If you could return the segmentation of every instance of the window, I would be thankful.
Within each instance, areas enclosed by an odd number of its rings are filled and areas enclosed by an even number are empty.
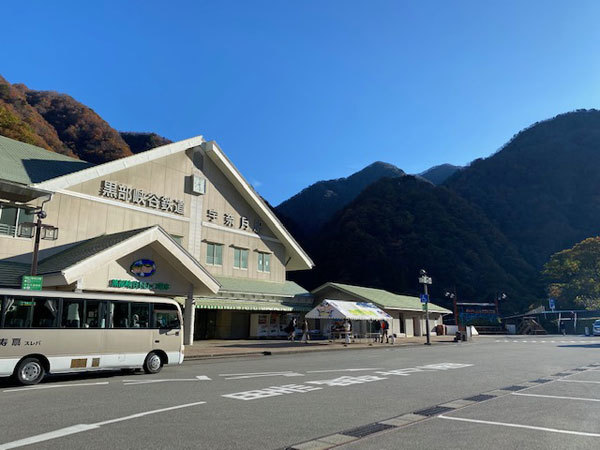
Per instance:
[[[83,309],[83,300],[68,300],[63,300],[63,304],[61,320],[61,328],[81,328],[82,323]]]
[[[222,251],[223,245],[219,244],[211,243],[207,243],[207,254],[206,263],[210,265],[222,265]]]
[[[18,297],[6,297],[3,306],[2,321],[4,328],[51,328],[57,326],[58,308],[58,299],[44,298]]]
[[[149,328],[149,319],[150,303],[132,302],[131,305],[131,324],[132,328]]]
[[[154,328],[172,329],[176,329],[180,328],[180,323],[176,305],[168,304],[158,303],[154,304],[153,319]]]
[[[271,255],[268,253],[260,253],[259,251],[258,256],[258,271],[261,272],[270,272],[270,259]]]
[[[176,235],[170,234],[170,237],[176,242],[180,245],[183,245],[183,236]]]
[[[3,305],[2,319],[3,327],[8,328],[27,328],[31,327],[32,320],[33,306],[34,303],[31,298],[19,297],[10,297],[6,296],[4,300]]]
[[[85,305],[83,327],[86,328],[106,328],[106,302],[97,300],[86,300]]]
[[[18,225],[24,222],[33,222],[34,220],[33,214],[28,213],[28,210],[21,208],[17,208],[9,206],[0,206],[0,235],[5,235],[14,237],[17,235]]]
[[[234,265],[233,263],[234,268],[243,269],[247,269],[248,267],[248,251],[247,249],[235,248],[234,246]]]
[[[109,308],[111,320],[111,328],[131,328],[130,302],[111,302]]]
[[[58,307],[59,299],[45,298],[33,298],[34,307],[33,305],[32,328],[53,328],[57,326],[58,318]]]
[[[60,323],[60,328],[106,328],[106,302],[98,300],[64,299],[62,306],[62,311]]]

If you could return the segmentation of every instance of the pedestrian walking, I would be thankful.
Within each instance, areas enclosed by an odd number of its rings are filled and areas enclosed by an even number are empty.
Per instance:
[[[285,330],[288,334],[288,340],[294,342],[295,334],[295,330],[297,325],[297,321],[296,318],[292,318],[292,319],[288,325]]]
[[[378,342],[381,332],[381,325],[380,321],[374,320],[372,323],[372,332],[374,335],[374,342]]]
[[[307,320],[305,318],[302,324],[302,330],[303,334],[302,337],[302,341],[303,341],[307,344],[310,339],[309,330],[309,325]]]

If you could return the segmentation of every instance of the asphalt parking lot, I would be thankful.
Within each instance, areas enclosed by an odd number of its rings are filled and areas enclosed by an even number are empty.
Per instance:
[[[473,449],[538,448],[590,448],[600,443],[600,426],[596,418],[600,400],[600,338],[549,336],[541,337],[509,336],[505,337],[480,337],[468,343],[435,343],[431,346],[383,345],[367,349],[190,361],[180,366],[168,366],[158,375],[123,374],[118,371],[53,376],[34,387],[19,387],[7,380],[0,380],[0,403],[3,413],[0,423],[0,450],[12,448],[77,449],[134,448],[142,450],[172,448],[209,449],[324,449],[338,446],[352,448],[450,448]]]
[[[445,449],[517,448],[538,449],[587,449],[597,447],[600,442],[600,364],[595,363],[589,365],[568,370],[526,383],[482,393],[480,398],[461,399],[441,405],[437,414],[429,416],[405,415],[379,423],[395,426],[339,447],[346,449],[388,449],[402,447],[425,449],[437,448],[442,444]]]

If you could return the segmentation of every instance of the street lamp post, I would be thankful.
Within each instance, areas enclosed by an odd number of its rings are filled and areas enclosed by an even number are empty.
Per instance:
[[[42,223],[42,220],[47,217],[47,213],[42,209],[43,205],[38,210],[34,210],[34,213],[37,217],[36,222],[24,222],[19,225],[17,235],[20,237],[34,238],[34,245],[30,275],[37,276],[38,259],[39,255],[40,240],[56,240],[58,237],[58,228],[54,226]]]
[[[429,313],[428,306],[429,301],[428,300],[428,285],[432,284],[432,280],[431,277],[428,277],[426,272],[423,268],[419,272],[420,276],[419,279],[419,283],[423,284],[425,299],[426,324],[426,336],[427,340],[425,345],[431,345],[430,338]]]
[[[508,297],[507,296],[504,292],[499,292],[501,293],[497,293],[495,301],[495,307],[497,316],[499,317],[499,302],[500,300],[504,300]]]
[[[31,275],[33,276],[37,275],[38,258],[40,241],[41,235],[42,223],[42,219],[46,218],[46,211],[40,210],[37,214],[37,220],[35,224],[35,236],[33,256],[31,268]]]
[[[458,317],[457,300],[456,289],[455,287],[453,292],[449,291],[445,292],[445,296],[453,301],[453,308],[455,323],[456,326],[458,326]]]

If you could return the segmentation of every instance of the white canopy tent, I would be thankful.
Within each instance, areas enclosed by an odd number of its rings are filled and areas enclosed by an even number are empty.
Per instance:
[[[306,314],[306,319],[322,319],[341,320],[345,319],[366,321],[379,320],[385,320],[391,322],[392,317],[388,314],[372,303],[362,302],[355,302],[325,299],[316,307]]]

